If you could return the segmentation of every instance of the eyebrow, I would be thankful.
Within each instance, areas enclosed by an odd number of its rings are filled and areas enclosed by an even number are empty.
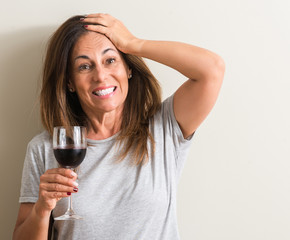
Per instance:
[[[74,60],[75,61],[78,59],[91,59],[86,55],[79,55],[81,56],[77,56]],[[109,51],[115,51],[116,53],[116,50],[112,48],[109,48],[105,49],[103,52],[102,50],[102,55],[104,55]]]
[[[102,53],[103,56],[105,54],[109,51],[115,51],[116,53],[116,50],[112,48],[109,48],[105,49]]]

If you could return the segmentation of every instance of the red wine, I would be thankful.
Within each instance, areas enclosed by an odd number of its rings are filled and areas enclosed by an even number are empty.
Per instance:
[[[69,167],[74,168],[80,165],[84,158],[86,153],[86,148],[58,148],[54,149],[54,154],[56,159],[61,166],[65,167]]]

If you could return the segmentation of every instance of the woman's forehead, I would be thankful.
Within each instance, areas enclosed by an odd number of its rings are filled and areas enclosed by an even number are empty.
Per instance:
[[[80,37],[76,43],[73,50],[73,55],[78,54],[83,51],[98,51],[102,52],[105,49],[111,48],[117,51],[116,47],[114,45],[105,35],[94,32],[88,32]]]

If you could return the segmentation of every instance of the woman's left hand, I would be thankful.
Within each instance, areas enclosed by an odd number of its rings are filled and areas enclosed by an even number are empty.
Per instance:
[[[132,35],[129,30],[125,27],[123,23],[115,18],[108,14],[104,14],[101,13],[97,14],[91,14],[85,17],[83,21],[90,24],[86,25],[85,24],[86,29],[97,32],[103,34],[109,38],[116,47],[116,48],[125,53],[130,53],[134,52],[134,48],[138,47],[138,42],[139,39]],[[90,25],[92,24],[97,24],[95,25]]]

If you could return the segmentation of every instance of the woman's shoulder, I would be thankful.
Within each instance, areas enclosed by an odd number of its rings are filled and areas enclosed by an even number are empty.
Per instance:
[[[37,147],[45,145],[50,143],[51,142],[51,138],[50,134],[46,131],[44,131],[34,136],[30,141],[28,145],[33,148],[33,147]]]
[[[160,111],[157,111],[154,117],[156,118],[157,117],[161,117],[165,115],[166,116],[172,112],[173,112],[173,99],[174,95],[170,95],[170,96],[166,98],[162,101],[161,106],[159,110]]]
[[[161,108],[169,109],[173,108],[173,102],[174,94],[173,94],[168,97],[163,101],[161,106],[163,107]]]

